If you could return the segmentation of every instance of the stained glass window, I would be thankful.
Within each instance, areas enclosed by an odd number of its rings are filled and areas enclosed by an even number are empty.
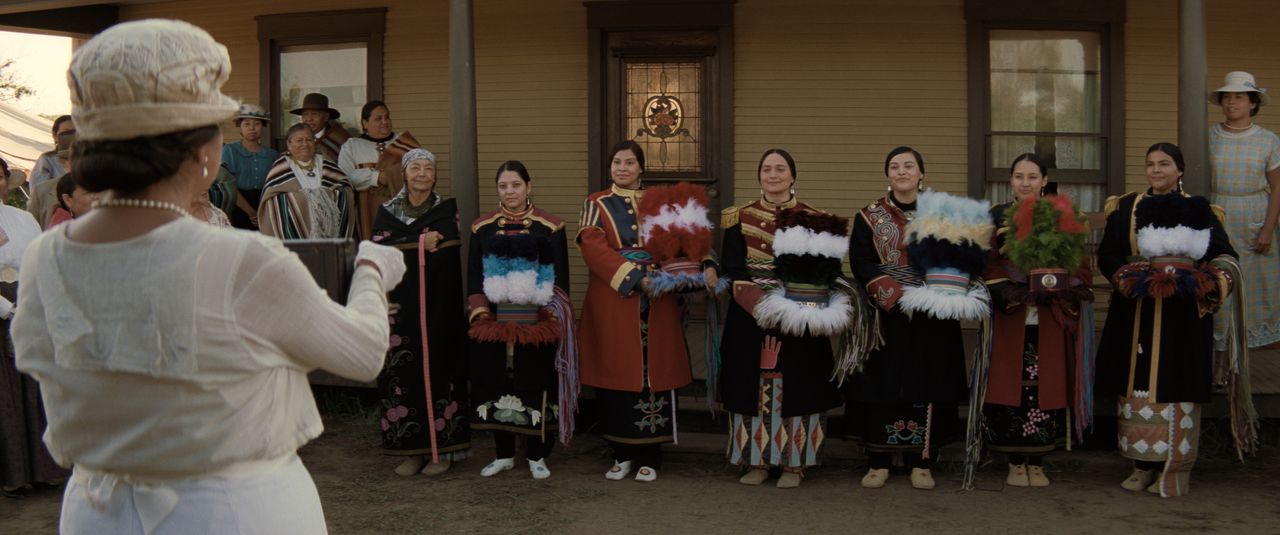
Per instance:
[[[646,155],[646,172],[697,175],[704,174],[703,122],[704,118],[702,96],[704,69],[700,61],[656,61],[647,59],[626,62],[624,72],[625,103],[624,107],[626,136],[640,144]]]

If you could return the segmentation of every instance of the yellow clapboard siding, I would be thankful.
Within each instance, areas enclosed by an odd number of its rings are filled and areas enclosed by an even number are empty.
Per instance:
[[[738,205],[759,197],[756,175],[759,155],[767,148],[784,147],[797,159],[797,196],[823,209],[847,216],[883,193],[883,155],[896,145],[913,145],[925,155],[928,185],[953,191],[964,191],[967,172],[967,105],[965,31],[961,0],[924,2],[852,1],[808,2],[802,7],[765,0],[741,0],[736,4],[735,145],[735,198]]]
[[[1126,143],[1125,152],[1126,190],[1146,189],[1145,152],[1151,144],[1162,141],[1177,142],[1178,84],[1178,2],[1174,0],[1128,0],[1126,32]],[[1238,0],[1216,0],[1205,7],[1208,70],[1206,87],[1210,91],[1219,87],[1226,72],[1234,70],[1244,70],[1254,73],[1262,87],[1280,87],[1280,53],[1280,39],[1274,31],[1275,5]],[[1264,109],[1254,120],[1259,124],[1274,131],[1280,124],[1272,110]],[[1221,121],[1221,108],[1206,103],[1209,123]]]

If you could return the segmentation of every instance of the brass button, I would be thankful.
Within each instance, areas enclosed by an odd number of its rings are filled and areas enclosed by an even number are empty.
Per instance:
[[[624,201],[629,204],[632,203],[632,199],[630,197],[626,197],[625,196]]]
[[[638,228],[638,226],[634,224],[633,224],[631,225],[630,226],[631,230],[637,230]]]
[[[629,214],[634,214],[634,210],[630,209],[628,209],[627,212]]]

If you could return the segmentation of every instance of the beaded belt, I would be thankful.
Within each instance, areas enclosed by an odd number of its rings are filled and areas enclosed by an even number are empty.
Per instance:
[[[830,300],[830,288],[826,286],[822,285],[795,283],[784,283],[785,292],[785,296],[789,299],[810,308],[825,308]]]
[[[1155,256],[1150,259],[1150,267],[1152,271],[1162,271],[1167,273],[1171,273],[1180,270],[1195,270],[1195,265],[1194,260],[1188,257],[1180,256]]]
[[[536,324],[538,321],[539,307],[535,305],[495,304],[494,309],[495,321],[502,323],[531,324]]]

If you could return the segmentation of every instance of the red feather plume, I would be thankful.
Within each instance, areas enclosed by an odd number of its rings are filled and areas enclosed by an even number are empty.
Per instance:
[[[1060,212],[1060,216],[1058,224],[1059,228],[1062,232],[1073,234],[1084,233],[1086,229],[1074,215],[1074,207],[1070,198],[1065,195],[1052,195],[1052,202],[1054,207]]]
[[[649,230],[649,236],[645,243],[645,249],[653,255],[655,260],[660,262],[674,258],[684,257],[700,259],[710,252],[712,245],[712,234],[709,229],[701,228],[692,230],[678,227],[663,227],[655,226]],[[671,186],[659,186],[647,188],[638,206],[639,214],[642,220],[659,215],[664,206],[683,206],[691,199],[704,208],[709,205],[705,187],[687,182],[681,182]]]
[[[1012,218],[1016,223],[1018,228],[1016,238],[1020,241],[1026,239],[1032,230],[1033,222],[1034,207],[1036,203],[1025,200],[1018,203],[1017,209]]]

